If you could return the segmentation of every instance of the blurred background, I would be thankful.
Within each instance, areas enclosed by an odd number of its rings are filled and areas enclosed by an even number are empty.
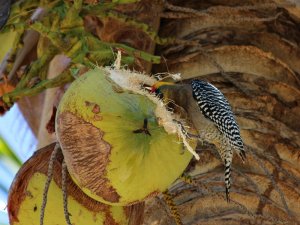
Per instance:
[[[4,116],[0,117],[0,225],[8,225],[8,219],[6,207],[9,188],[14,177],[22,163],[28,159],[32,154],[36,147],[37,141],[35,137],[23,116],[19,109],[17,103]]]

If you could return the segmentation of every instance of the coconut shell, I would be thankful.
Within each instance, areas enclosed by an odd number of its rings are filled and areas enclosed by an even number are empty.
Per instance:
[[[73,82],[63,97],[58,108],[56,120],[56,131],[68,169],[75,183],[89,196],[106,204],[119,205],[130,205],[162,192],[180,176],[190,161],[192,156],[184,147],[177,134],[170,134],[166,132],[163,126],[159,124],[160,119],[155,114],[156,104],[143,95],[124,90],[110,80],[104,70],[96,69],[83,75]]]
[[[10,225],[40,225],[40,211],[48,166],[48,161],[56,143],[54,143],[37,151],[21,168],[17,174],[11,186],[8,201],[8,210]],[[95,224],[110,225],[127,225],[129,220],[130,212],[134,210],[133,208],[112,206],[105,205],[94,200],[85,195],[74,183],[68,174],[67,180],[68,202],[68,208],[70,215],[71,222],[77,225]],[[48,199],[45,212],[44,225],[66,225],[64,214],[61,186],[61,173],[63,156],[60,151],[57,158],[54,163],[53,179],[50,186],[48,194]]]

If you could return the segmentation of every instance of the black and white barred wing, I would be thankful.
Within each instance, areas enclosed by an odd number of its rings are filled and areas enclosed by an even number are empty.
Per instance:
[[[228,140],[230,144],[239,154],[244,161],[246,157],[244,149],[243,142],[240,135],[240,131],[238,126],[234,118],[234,116],[230,106],[224,95],[214,86],[206,81],[198,80],[193,80],[191,85],[192,85],[193,94],[194,98],[197,102],[200,109],[203,115],[214,122],[218,129]]]

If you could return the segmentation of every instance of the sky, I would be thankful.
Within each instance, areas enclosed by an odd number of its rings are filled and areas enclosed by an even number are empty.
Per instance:
[[[22,162],[26,161],[33,153],[36,149],[37,141],[35,137],[23,116],[18,107],[16,103],[5,115],[0,117],[0,135],[6,142],[9,146],[16,154]],[[13,179],[15,175],[18,170],[18,167],[10,162],[5,160],[0,160],[0,183],[8,190]],[[0,225],[4,224],[8,224],[8,218],[6,209],[7,201],[7,197],[8,193],[0,189]]]

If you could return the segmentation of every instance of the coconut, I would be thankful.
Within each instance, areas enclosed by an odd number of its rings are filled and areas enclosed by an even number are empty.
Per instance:
[[[21,168],[17,174],[11,187],[8,200],[8,206],[9,220],[11,225],[40,225],[40,214],[44,188],[47,177],[48,162],[51,154],[54,148],[54,144],[52,144],[36,152]],[[69,176],[67,180],[68,200],[68,210],[70,214],[71,221],[78,225],[94,224],[101,225],[107,224],[114,225],[127,225],[129,220],[129,213],[131,209],[129,207],[109,206],[98,202],[88,197],[74,184]],[[64,214],[62,193],[61,186],[61,165],[63,156],[60,152],[57,159],[54,163],[54,171],[53,176],[54,180],[51,184],[48,193],[48,199],[44,216],[44,225],[65,225],[66,223]]]
[[[59,105],[56,117],[56,133],[62,149],[69,172],[74,181],[87,195],[96,200],[110,205],[129,205],[143,200],[166,190],[182,173],[192,158],[192,154],[184,149],[186,144],[191,151],[196,147],[196,142],[187,142],[178,125],[173,119],[175,118],[154,95],[149,94],[140,88],[143,83],[151,84],[156,80],[143,75],[124,70],[107,68],[97,68],[81,76],[72,83],[64,95]]]

